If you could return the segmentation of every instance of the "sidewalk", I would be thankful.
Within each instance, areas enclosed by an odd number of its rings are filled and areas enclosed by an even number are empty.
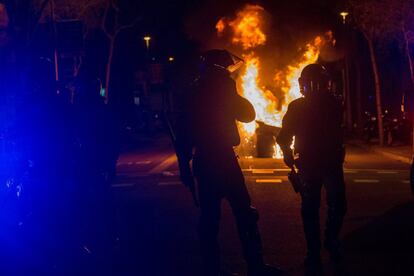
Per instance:
[[[348,141],[348,144],[354,145],[368,150],[379,154],[394,160],[409,164],[411,164],[413,156],[413,153],[412,146],[403,145],[387,146],[381,147],[375,144],[369,144],[363,141],[357,140],[350,140],[352,141]]]

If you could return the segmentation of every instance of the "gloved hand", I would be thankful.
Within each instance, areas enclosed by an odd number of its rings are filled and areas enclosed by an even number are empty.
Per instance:
[[[284,155],[284,163],[290,168],[292,168],[293,167],[295,162],[292,152],[285,152]]]
[[[194,187],[195,183],[194,178],[191,171],[190,167],[187,163],[187,165],[180,165],[180,178],[183,183],[186,187]]]
[[[190,191],[193,198],[194,204],[197,207],[199,207],[199,203],[196,191],[196,187],[194,177],[191,170],[191,165],[190,167],[189,161],[184,161],[180,159],[179,160],[180,178],[183,183]]]
[[[195,183],[194,178],[192,174],[183,174],[185,175],[180,175],[181,180],[186,187],[190,188],[195,186]]]

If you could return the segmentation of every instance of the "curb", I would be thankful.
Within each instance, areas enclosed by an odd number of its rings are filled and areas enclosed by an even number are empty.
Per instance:
[[[393,153],[381,150],[382,149],[375,149],[374,147],[373,151],[394,160],[402,162],[407,164],[411,164],[411,159],[408,157]]]
[[[367,145],[364,145],[360,143],[354,141],[349,143],[351,145],[359,147],[375,153],[380,154],[391,159],[411,165],[412,161],[413,160],[409,157],[402,155],[390,152],[381,148],[379,148]]]

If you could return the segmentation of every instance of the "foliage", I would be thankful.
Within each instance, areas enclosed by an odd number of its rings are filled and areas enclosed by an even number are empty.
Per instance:
[[[378,39],[380,40],[390,36],[398,25],[397,23],[397,19],[400,15],[394,11],[395,2],[401,0],[349,0],[350,14],[354,22],[359,28],[366,38],[373,39]]]

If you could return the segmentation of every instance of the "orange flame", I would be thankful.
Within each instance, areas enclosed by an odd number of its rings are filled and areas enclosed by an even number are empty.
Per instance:
[[[217,32],[220,37],[223,33],[226,26],[225,23],[224,19],[223,18],[219,20],[216,25]]]
[[[237,45],[241,45],[244,50],[250,49],[256,47],[260,45],[264,45],[266,41],[266,36],[263,31],[263,18],[264,8],[258,5],[251,5],[247,4],[242,10],[240,10],[237,14],[234,20],[229,21],[225,18],[220,19],[216,25],[217,30],[219,35],[223,33],[224,30],[227,26],[231,28],[232,34],[232,43]]]

